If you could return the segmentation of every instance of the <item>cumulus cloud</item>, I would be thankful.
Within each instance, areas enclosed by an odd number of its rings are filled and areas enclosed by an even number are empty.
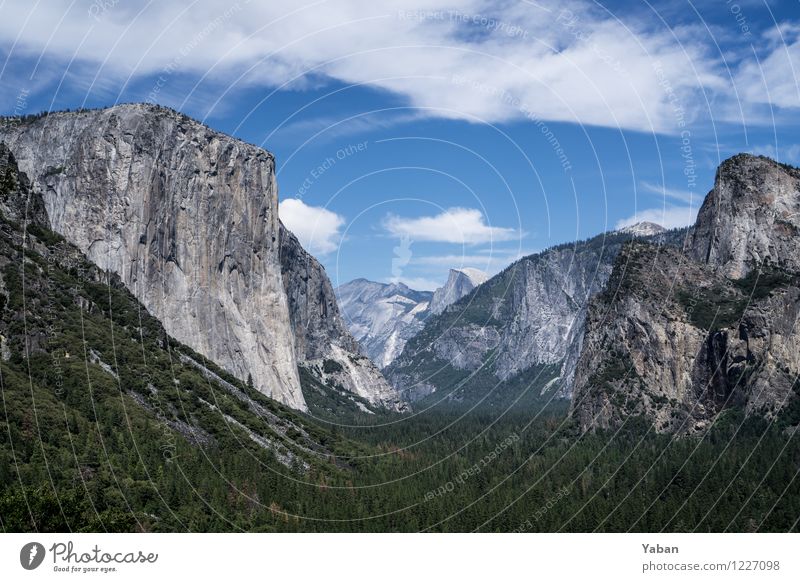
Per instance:
[[[281,221],[291,232],[295,234],[305,249],[313,255],[325,255],[335,251],[341,240],[341,228],[345,222],[343,217],[323,207],[316,207],[307,205],[300,199],[290,198],[279,202],[279,213]]]
[[[240,2],[227,5],[211,0],[97,2],[54,0],[46,3],[5,2],[0,23],[0,41],[14,59],[27,55],[32,61],[54,59],[80,66],[94,62],[97,82],[113,77],[123,86],[129,78],[147,75],[163,78],[161,93],[167,94],[175,75],[192,74],[220,82],[220,91],[241,85],[302,86],[332,78],[344,83],[366,84],[398,94],[427,115],[488,122],[528,118],[667,132],[675,130],[675,99],[687,109],[705,100],[692,98],[704,90],[727,89],[723,65],[711,55],[712,44],[698,35],[657,28],[628,14],[611,15],[588,1],[501,2],[490,0],[349,0],[345,2]]]
[[[384,220],[383,225],[387,232],[393,236],[400,237],[408,237],[414,241],[421,241],[464,244],[470,245],[513,240],[520,237],[520,233],[512,228],[498,227],[487,224],[484,215],[477,209],[453,207],[433,216],[427,216],[412,218],[390,215]]]
[[[736,76],[736,89],[745,102],[776,105],[783,108],[800,109],[800,26],[788,22],[771,29],[764,37],[768,42],[766,51],[758,58],[743,62]]]

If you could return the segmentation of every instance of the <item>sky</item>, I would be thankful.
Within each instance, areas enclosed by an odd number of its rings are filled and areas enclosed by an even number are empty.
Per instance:
[[[800,166],[800,3],[793,1],[725,0],[647,2],[428,0],[247,1],[25,0],[0,3],[0,115],[14,115],[143,101],[169,106],[275,154],[282,220],[324,265],[335,286],[358,277],[430,290],[444,283],[450,268],[475,267],[494,274],[517,258],[552,246],[646,220],[671,228],[691,224],[713,182],[717,164],[738,152],[758,153]]]

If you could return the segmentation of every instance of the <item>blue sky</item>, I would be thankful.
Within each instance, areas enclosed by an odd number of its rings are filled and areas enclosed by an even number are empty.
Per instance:
[[[212,126],[270,150],[276,155],[282,216],[309,249],[323,261],[335,285],[360,276],[381,281],[399,280],[427,290],[442,283],[450,267],[469,266],[495,273],[520,255],[645,219],[671,226],[690,223],[711,185],[718,162],[740,151],[763,153],[799,165],[800,85],[800,6],[795,2],[572,2],[391,0],[283,3],[190,1],[165,3],[112,0],[4,3],[0,34],[0,106],[6,115],[53,109],[105,106],[119,102],[151,101],[174,107]]]

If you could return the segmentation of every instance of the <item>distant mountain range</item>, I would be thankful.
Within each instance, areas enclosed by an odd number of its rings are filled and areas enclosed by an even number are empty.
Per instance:
[[[588,301],[604,287],[611,273],[614,260],[625,242],[642,237],[642,231],[655,232],[642,238],[662,244],[681,244],[687,230],[666,231],[655,224],[603,234],[585,241],[560,245],[519,260],[454,303],[440,314],[429,318],[423,330],[408,341],[403,353],[384,371],[392,384],[411,402],[435,393],[437,399],[477,401],[491,392],[495,400],[512,401],[522,393],[540,395],[546,390],[562,398],[570,398],[575,367],[581,348]]]
[[[451,269],[446,284],[434,292],[416,291],[401,283],[380,283],[362,279],[356,279],[337,288],[336,293],[345,320],[353,336],[359,341],[367,356],[381,368],[387,367],[402,351],[407,341],[422,329],[427,318],[432,314],[437,314],[487,280],[488,276],[482,271],[472,268]]]

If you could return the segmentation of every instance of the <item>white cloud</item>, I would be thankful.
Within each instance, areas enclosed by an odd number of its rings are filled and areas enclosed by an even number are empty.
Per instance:
[[[341,240],[341,228],[345,222],[344,218],[334,212],[322,207],[316,207],[307,205],[300,199],[291,198],[283,200],[279,203],[279,214],[282,222],[291,232],[295,234],[305,249],[313,255],[326,255],[336,250]]]
[[[668,229],[694,225],[697,216],[698,208],[689,206],[669,206],[664,208],[654,208],[641,210],[631,217],[619,220],[616,224],[615,229],[620,229],[641,222],[652,222],[660,225]]]
[[[787,147],[780,147],[776,149],[775,145],[771,144],[755,146],[751,150],[753,154],[767,156],[779,162],[794,165],[800,164],[800,144],[793,144]]]
[[[670,188],[654,183],[642,181],[639,186],[644,192],[656,194],[661,201],[661,206],[654,208],[646,208],[638,211],[632,216],[617,221],[615,229],[623,228],[641,222],[652,222],[669,229],[690,226],[695,222],[699,206],[702,202],[701,198],[689,191]]]
[[[765,36],[771,42],[767,53],[758,60],[750,60],[743,63],[736,77],[736,87],[740,97],[746,102],[777,105],[776,106],[795,109],[800,108],[800,27],[785,23],[770,30]]]
[[[410,267],[428,271],[438,271],[442,268],[460,268],[473,267],[481,270],[491,275],[495,274],[519,259],[539,252],[539,249],[506,249],[493,248],[479,250],[473,254],[455,254],[414,256],[409,263]]]
[[[178,75],[193,74],[217,81],[220,93],[244,85],[301,87],[330,77],[344,83],[367,84],[403,96],[409,104],[433,116],[494,122],[524,118],[523,108],[541,119],[644,130],[675,131],[674,98],[691,114],[702,90],[728,89],[722,64],[712,56],[710,43],[691,31],[658,29],[628,13],[610,14],[588,1],[501,2],[490,0],[373,0],[273,2],[243,2],[227,5],[211,0],[101,2],[54,0],[45,3],[5,2],[0,23],[0,43],[12,49],[11,58],[49,59],[95,65],[99,79],[116,78],[121,88],[127,76],[160,75],[171,88]],[[664,89],[663,78],[669,81],[670,92]]]
[[[665,187],[658,184],[642,181],[640,184],[641,188],[647,192],[656,194],[665,199],[670,199],[676,202],[686,205],[695,205],[698,201],[697,196],[689,191],[679,190]]]
[[[464,244],[478,244],[513,240],[520,237],[520,233],[516,229],[492,226],[486,223],[483,214],[476,209],[454,207],[446,210],[434,216],[411,218],[389,215],[384,221],[383,226],[392,236],[401,237],[408,237],[413,241],[421,241]]]

